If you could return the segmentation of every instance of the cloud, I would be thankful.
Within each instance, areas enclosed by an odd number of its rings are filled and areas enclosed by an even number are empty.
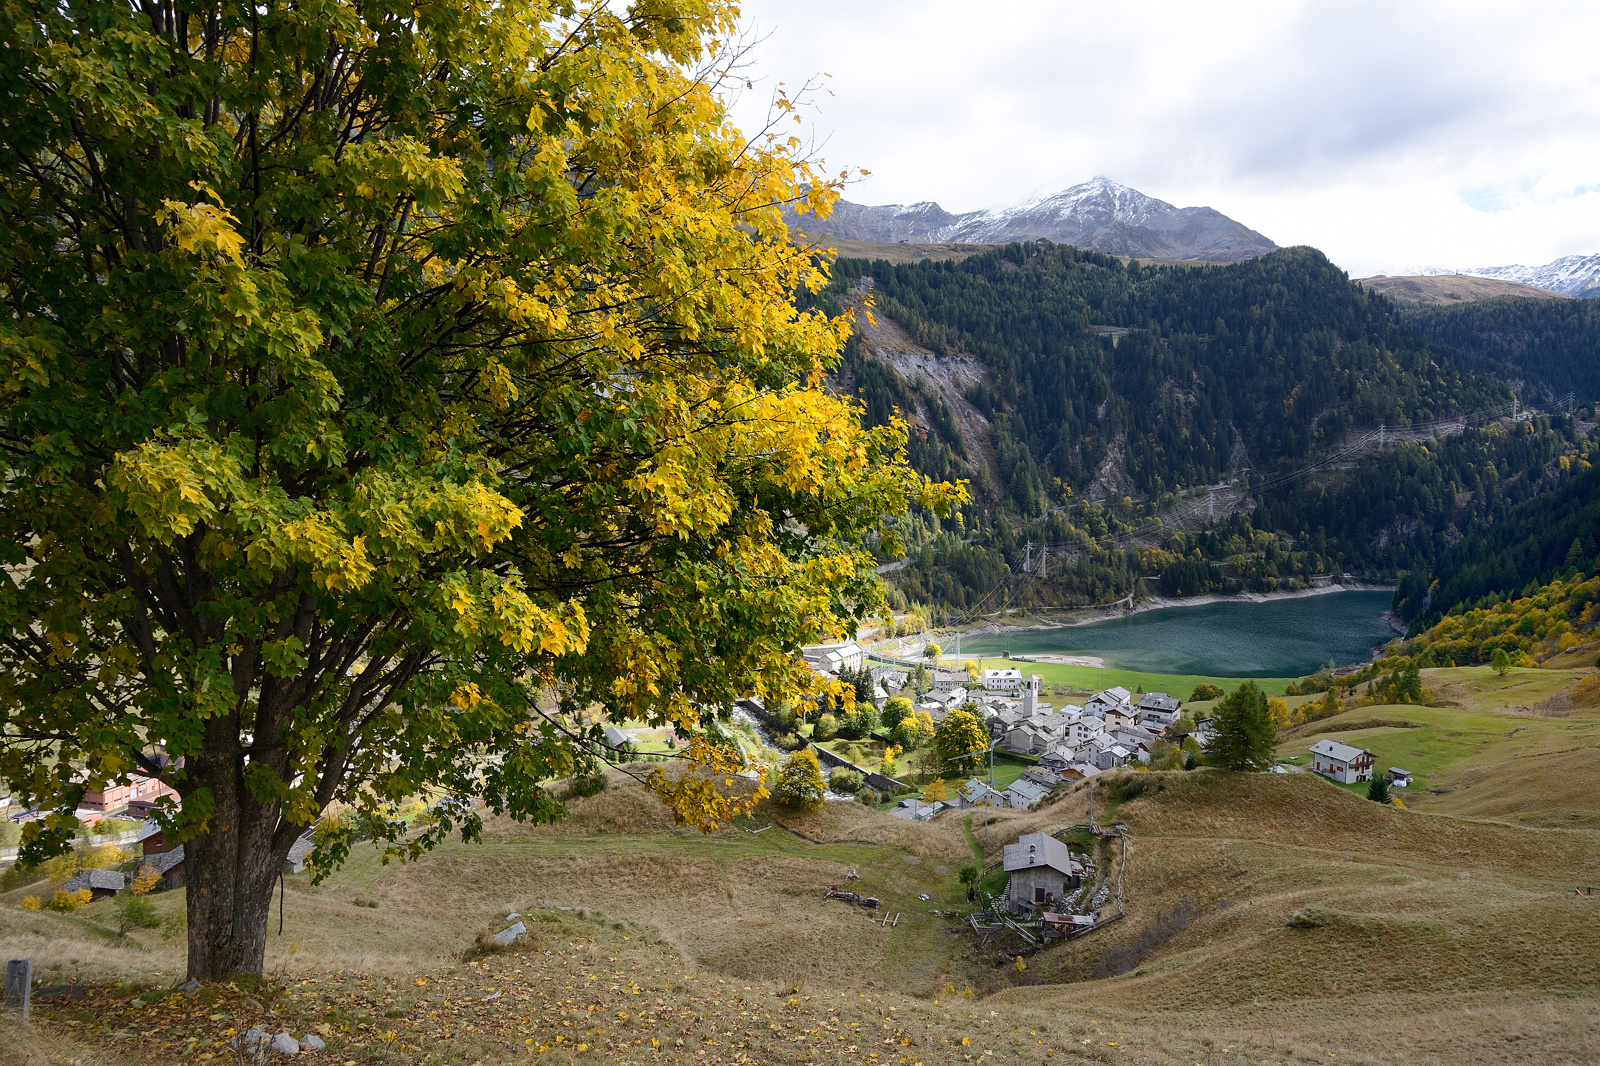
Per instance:
[[[995,206],[1102,174],[1179,205],[1207,203],[1283,243],[1314,243],[1356,273],[1397,262],[1539,261],[1600,248],[1592,188],[1600,178],[1600,70],[1586,53],[1600,33],[1600,9],[1572,4],[1407,3],[1267,4],[972,2],[878,0],[746,0],[745,22],[770,33],[755,55],[756,74],[795,85],[820,70],[833,74],[812,118],[830,164],[862,166],[874,173],[849,198],[872,203],[937,200],[953,211]],[[747,126],[760,110],[758,94],[746,94],[734,113]]]

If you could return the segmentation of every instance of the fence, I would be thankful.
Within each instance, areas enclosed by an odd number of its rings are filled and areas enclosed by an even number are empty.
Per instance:
[[[91,846],[98,846],[106,844],[124,845],[135,842],[138,838],[140,830],[134,829],[115,834],[111,834],[87,837],[87,843]],[[7,864],[14,863],[21,847],[2,847],[0,851],[0,864]]]

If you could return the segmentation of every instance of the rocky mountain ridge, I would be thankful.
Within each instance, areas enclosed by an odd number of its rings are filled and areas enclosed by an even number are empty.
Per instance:
[[[1008,207],[953,214],[934,203],[870,206],[840,200],[829,219],[790,219],[810,237],[885,243],[932,243],[943,242],[1000,243],[1040,239],[1115,255],[1157,259],[1182,259],[1229,262],[1255,258],[1277,249],[1269,238],[1208,207],[1179,208],[1103,177],[1097,178],[1050,195],[1030,198]]]
[[[1388,271],[1374,276],[1371,280],[1386,278],[1395,281],[1413,278],[1459,275],[1495,279],[1521,284],[1575,298],[1600,298],[1600,254],[1580,255],[1561,257],[1544,265],[1531,267],[1518,264],[1500,266],[1454,269],[1434,267],[1411,267]]]

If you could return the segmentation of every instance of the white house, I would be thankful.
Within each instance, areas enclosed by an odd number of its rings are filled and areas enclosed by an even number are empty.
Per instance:
[[[855,672],[861,670],[865,661],[865,651],[854,641],[847,641],[838,643],[802,647],[802,655],[806,662],[819,672],[829,674],[837,677],[843,672]]]
[[[1313,770],[1341,783],[1355,783],[1369,781],[1372,775],[1373,756],[1370,751],[1353,747],[1330,739],[1322,739],[1309,748],[1313,758]]]
[[[1008,900],[1014,912],[1020,913],[1049,908],[1081,886],[1084,866],[1072,857],[1066,845],[1045,833],[1022,835],[1016,843],[1005,845],[1003,849],[1003,867],[1009,876]]]
[[[1023,776],[1013,782],[1003,793],[1008,805],[1013,808],[1026,810],[1049,794],[1050,790],[1042,785]]]
[[[985,693],[1019,696],[1023,689],[1023,678],[1020,668],[996,668],[982,670],[981,683]]]
[[[1148,692],[1143,695],[1136,709],[1138,724],[1144,727],[1163,731],[1180,717],[1182,712],[1181,701],[1162,692]]]
[[[1005,796],[984,781],[976,778],[970,780],[957,791],[961,808],[973,807],[983,805],[1001,807],[1008,805]]]

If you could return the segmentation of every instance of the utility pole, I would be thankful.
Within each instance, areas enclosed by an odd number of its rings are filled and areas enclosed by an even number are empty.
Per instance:
[[[1379,450],[1381,451],[1384,446],[1385,440],[1385,427],[1384,423],[1380,422],[1378,437]]]
[[[1215,494],[1213,490],[1209,495],[1208,500],[1208,522],[1214,522],[1214,510]]]
[[[1023,570],[1025,573],[1030,572],[1032,567],[1031,552],[1031,539],[1025,547],[1025,556]]]
[[[1040,569],[1040,575],[1041,579],[1047,578],[1047,570],[1048,546],[1041,548]]]

